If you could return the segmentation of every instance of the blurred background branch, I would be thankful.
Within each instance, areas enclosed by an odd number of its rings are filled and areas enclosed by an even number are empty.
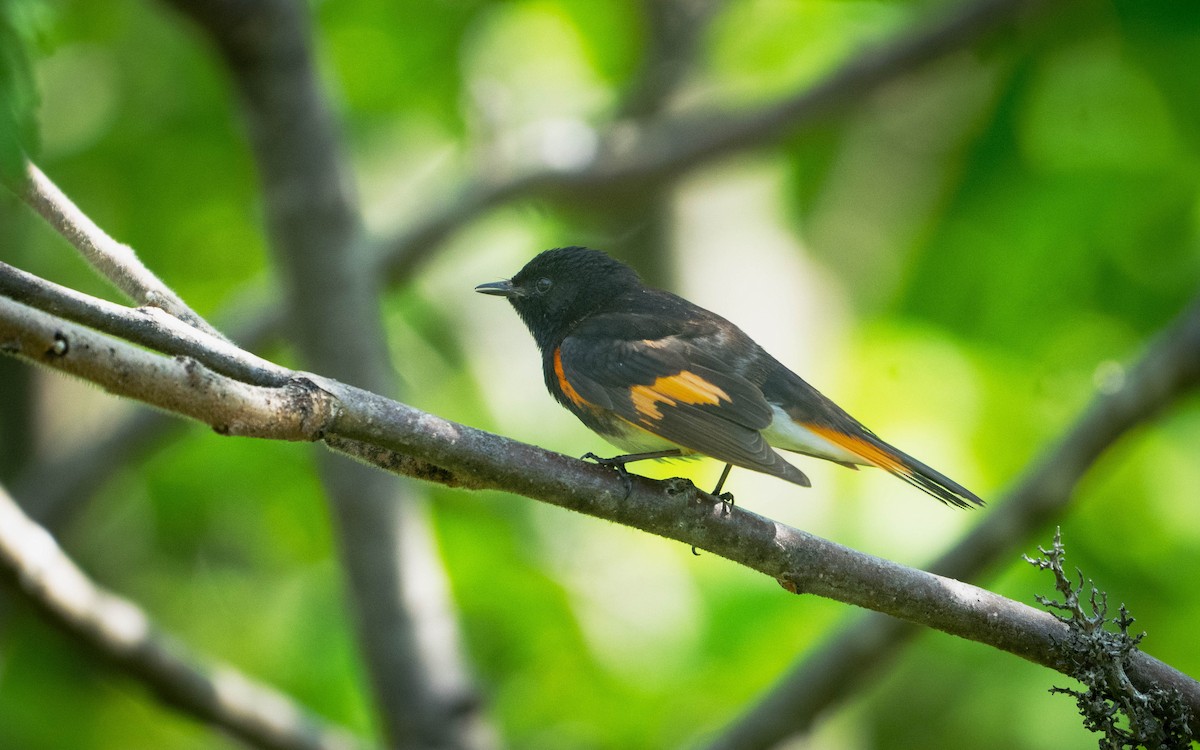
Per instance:
[[[241,739],[254,747],[275,750],[350,750],[367,746],[344,728],[329,725],[277,691],[259,683],[226,664],[213,663],[190,652],[177,640],[161,632],[140,607],[98,587],[67,557],[50,535],[26,516],[4,489],[0,486],[0,566],[4,580],[37,605],[56,623],[87,647],[154,691],[162,700]]]
[[[284,282],[284,299],[291,334],[309,367],[382,394],[396,389],[380,316],[377,280],[361,259],[362,237],[352,179],[342,151],[341,135],[318,82],[311,51],[311,31],[306,7],[284,0],[231,3],[220,0],[173,0],[172,4],[199,24],[220,52],[237,89],[263,191],[268,237]],[[426,502],[418,488],[337,455],[323,454],[318,458],[323,484],[332,508],[366,671],[371,679],[385,738],[394,747],[487,747],[492,741],[459,644],[456,620],[445,577],[424,509],[403,507]]]
[[[466,183],[455,199],[444,201],[397,235],[379,241],[388,279],[394,282],[411,278],[450,235],[487,210],[510,200],[531,197],[595,205],[617,198],[624,207],[641,199],[653,186],[671,182],[718,159],[742,150],[763,147],[820,122],[840,107],[852,106],[870,93],[938,57],[960,49],[1014,21],[1021,12],[1041,4],[1041,0],[977,0],[959,5],[943,16],[899,40],[862,53],[814,84],[756,110],[662,115],[662,109],[683,79],[687,57],[713,11],[712,3],[682,1],[657,3],[648,13],[652,43],[646,54],[653,61],[625,103],[627,113],[641,118],[597,136],[598,146],[591,160],[575,169],[521,165],[506,169],[514,175],[498,182],[493,170]],[[660,273],[648,276],[661,284]],[[665,48],[674,44],[671,55]]]

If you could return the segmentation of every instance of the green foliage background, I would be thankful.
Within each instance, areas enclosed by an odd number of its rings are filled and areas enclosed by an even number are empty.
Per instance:
[[[879,432],[990,498],[996,498],[1196,293],[1200,276],[1200,4],[1096,0],[1070,3],[906,76],[817,128],[689,176],[673,215],[681,226],[713,192],[753,206],[759,219],[717,212],[725,248],[701,257],[683,226],[664,248],[673,277],[660,280],[794,353],[782,357]],[[476,672],[503,737],[517,748],[692,746],[719,730],[808,650],[855,614],[839,603],[785,595],[774,582],[684,547],[506,495],[431,489],[432,513]],[[0,167],[12,165],[14,132],[52,178],[106,230],[131,246],[197,310],[235,328],[241,299],[272,295],[256,177],[225,76],[196,32],[157,2],[6,2],[0,5]],[[71,522],[63,544],[100,583],[143,604],[163,626],[198,648],[284,689],[324,715],[370,734],[372,719],[309,447],[227,439],[188,425],[137,466],[121,471]],[[639,3],[576,0],[398,3],[373,0],[312,2],[322,71],[346,133],[370,227],[382,234],[415,220],[451,196],[491,133],[522,133],[550,119],[603,125],[636,75],[646,31]],[[596,229],[603,206],[524,202],[497,210],[459,232],[419,277],[388,292],[389,342],[413,405],[571,454],[602,447],[542,392],[533,349],[515,317],[470,292],[473,284],[509,275],[539,248],[580,242],[603,247],[624,228]],[[1113,449],[1090,476],[1062,524],[1070,558],[1137,617],[1149,652],[1191,675],[1200,675],[1194,623],[1200,619],[1200,410],[1194,398]],[[1091,747],[1069,700],[1045,692],[1067,679],[983,647],[930,632],[867,692],[820,726],[809,747]],[[9,598],[0,625],[0,748],[226,747],[233,743],[175,714]],[[690,101],[739,110],[794,92],[872,44],[908,30],[941,7],[928,1],[752,0],[727,4],[706,35]],[[920,566],[978,518],[951,512],[881,475],[815,468],[812,492],[735,473],[733,488],[745,506],[861,549]],[[90,293],[111,296],[59,240],[4,197],[2,259]],[[69,445],[125,408],[90,389],[38,374],[37,451]],[[983,585],[1023,602],[1053,586],[1014,558]],[[718,466],[661,467],[707,479]],[[0,424],[4,452],[22,439]],[[265,354],[292,362],[282,346]]]

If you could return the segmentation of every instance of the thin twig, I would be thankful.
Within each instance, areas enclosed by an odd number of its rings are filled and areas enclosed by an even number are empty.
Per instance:
[[[172,290],[141,262],[131,247],[118,242],[102,230],[85,214],[32,162],[26,164],[26,183],[21,198],[75,248],[97,272],[136,303],[158,308],[194,327],[220,338],[220,333],[195,312]]]
[[[156,307],[129,308],[64,287],[0,262],[0,295],[43,311],[106,332],[166,354],[203,358],[207,367],[249,384],[268,386],[284,384],[291,376],[289,371],[240,349],[224,338],[186,325]]]
[[[283,694],[250,678],[230,666],[199,657],[186,649],[176,640],[161,632],[140,607],[97,586],[62,550],[49,533],[25,516],[4,488],[0,486],[0,574],[70,634],[156,692],[166,702],[183,708],[190,714],[215,725],[255,747],[282,750],[349,750],[366,746],[346,729],[327,723]]]

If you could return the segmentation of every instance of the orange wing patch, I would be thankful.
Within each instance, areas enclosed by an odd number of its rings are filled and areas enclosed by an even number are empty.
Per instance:
[[[685,370],[676,374],[658,378],[652,385],[638,385],[631,388],[630,395],[635,410],[640,414],[654,420],[660,420],[664,417],[658,406],[661,403],[671,407],[680,403],[695,405],[707,404],[716,405],[722,400],[731,401],[729,395],[721,388],[690,371]]]
[[[802,426],[824,439],[860,457],[865,461],[875,466],[886,470],[892,473],[898,473],[911,476],[912,472],[900,459],[887,451],[865,440],[829,427],[809,423]]]
[[[560,388],[569,400],[577,406],[586,406],[590,404],[579,394],[566,378],[561,359],[561,349],[555,349],[553,356],[553,367]]]

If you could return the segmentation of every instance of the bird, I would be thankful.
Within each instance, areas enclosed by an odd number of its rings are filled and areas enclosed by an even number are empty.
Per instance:
[[[985,504],[976,494],[886,442],[763,349],[757,342],[730,321],[673,293],[646,285],[632,267],[597,250],[571,245],[542,251],[509,279],[476,285],[475,292],[507,298],[540,349],[545,386],[557,401],[593,431],[626,453],[608,458],[584,455],[626,473],[625,464],[641,460],[707,456],[726,463],[713,495],[720,496],[732,465],[753,470],[805,487],[812,486],[808,476],[781,456],[779,450],[822,459],[853,469],[862,466],[881,468],[951,507],[967,508]]]

